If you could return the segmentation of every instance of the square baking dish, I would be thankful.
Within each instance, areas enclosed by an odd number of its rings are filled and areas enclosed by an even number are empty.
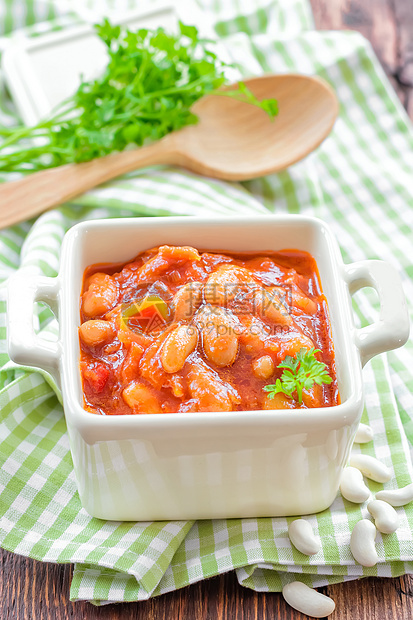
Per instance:
[[[391,265],[381,261],[364,261],[344,266],[336,240],[325,223],[309,216],[199,217],[139,218],[85,222],[74,226],[66,235],[63,243],[59,276],[55,278],[35,277],[21,269],[9,281],[8,343],[10,356],[16,363],[43,368],[50,372],[61,388],[75,472],[82,504],[91,516],[112,520],[169,520],[297,515],[314,513],[326,509],[334,500],[363,409],[362,367],[373,355],[401,346],[407,340],[409,328],[407,309],[399,275]],[[310,252],[317,261],[322,287],[328,302],[341,404],[333,407],[295,410],[213,412],[110,416],[95,415],[84,409],[79,364],[79,304],[84,270],[89,264],[127,262],[146,249],[164,244],[193,246],[202,249],[231,252],[252,251],[261,252],[294,249]],[[381,308],[377,322],[361,329],[354,327],[350,295],[365,285],[377,289]],[[61,332],[57,343],[44,342],[33,331],[33,305],[35,301],[47,302],[58,317]]]

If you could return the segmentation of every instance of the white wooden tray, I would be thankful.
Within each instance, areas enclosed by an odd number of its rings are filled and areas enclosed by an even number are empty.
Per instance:
[[[19,37],[10,40],[2,56],[2,66],[4,77],[12,97],[25,124],[33,125],[49,115],[55,106],[75,92],[82,78],[86,80],[96,77],[104,68],[106,61],[106,53],[105,46],[95,33],[91,24],[79,26],[73,26],[61,31],[38,36],[32,39]],[[160,26],[172,31],[176,29],[179,18],[188,24],[196,24],[203,37],[212,37],[212,29],[209,22],[193,2],[170,0],[144,0],[139,9],[124,14],[111,21],[126,25],[131,29],[143,27],[154,28]],[[101,16],[96,16],[96,22],[102,22]]]

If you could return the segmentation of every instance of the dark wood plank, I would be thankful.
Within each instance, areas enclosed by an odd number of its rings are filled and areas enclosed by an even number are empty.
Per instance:
[[[108,605],[98,608],[84,602],[70,603],[69,598],[71,568],[66,565],[45,564],[3,551],[1,557],[2,578],[0,582],[0,619],[6,620],[211,620],[299,620],[305,617],[293,610],[285,603],[281,595],[276,593],[258,593],[240,586],[232,572],[156,598],[138,603]],[[407,576],[399,579],[365,579],[323,588],[323,592],[335,599],[337,612],[330,619],[351,620],[406,620],[413,617],[413,580]]]
[[[311,0],[317,29],[352,30],[357,30],[371,41],[376,52],[387,72],[394,72],[396,68],[397,32],[395,17],[391,0],[332,0]]]
[[[410,0],[393,0],[394,4],[394,11],[397,30],[397,63],[395,76],[398,83],[404,91],[405,95],[405,99],[404,103],[411,119],[413,119],[413,2]]]
[[[402,103],[413,120],[413,0],[311,0],[317,29],[349,29],[358,31],[370,40],[374,49]]]

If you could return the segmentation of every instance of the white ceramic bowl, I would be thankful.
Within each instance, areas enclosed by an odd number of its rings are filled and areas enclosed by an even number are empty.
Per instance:
[[[15,362],[48,370],[61,385],[74,466],[82,505],[92,515],[103,519],[126,520],[159,520],[297,515],[317,512],[329,507],[336,495],[342,470],[347,460],[363,408],[362,367],[373,355],[401,346],[407,340],[409,324],[406,305],[399,276],[391,266],[381,261],[368,261],[344,265],[336,242],[328,227],[319,219],[297,216],[259,216],[232,218],[164,217],[93,221],[76,225],[66,235],[62,249],[61,268],[58,278],[33,277],[21,270],[11,278],[9,288],[9,355]],[[261,252],[293,248],[310,252],[317,261],[322,285],[329,307],[341,404],[335,407],[296,410],[185,413],[149,415],[102,416],[84,410],[79,365],[79,304],[84,268],[93,263],[128,261],[144,250],[161,244],[191,245],[200,249]],[[381,308],[377,322],[362,329],[354,328],[350,295],[363,286],[374,286],[380,298]],[[33,301],[46,301],[58,315],[60,334],[58,343],[47,343],[33,333]]]

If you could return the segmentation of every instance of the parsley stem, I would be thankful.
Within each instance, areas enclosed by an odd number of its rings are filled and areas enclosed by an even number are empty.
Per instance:
[[[145,93],[145,99],[159,98],[163,96],[179,93],[194,89],[206,82],[210,81],[210,76],[206,75],[207,76],[202,76],[196,80],[187,83],[180,86],[175,86],[170,88],[149,93]]]
[[[27,137],[37,137],[37,130],[45,128],[49,128],[49,129],[55,125],[57,120],[68,113],[71,109],[69,107],[69,110],[65,110],[49,119],[40,122],[36,125],[31,127],[24,127],[14,131],[14,133],[7,139],[0,144],[0,150],[3,150],[7,147]]]

